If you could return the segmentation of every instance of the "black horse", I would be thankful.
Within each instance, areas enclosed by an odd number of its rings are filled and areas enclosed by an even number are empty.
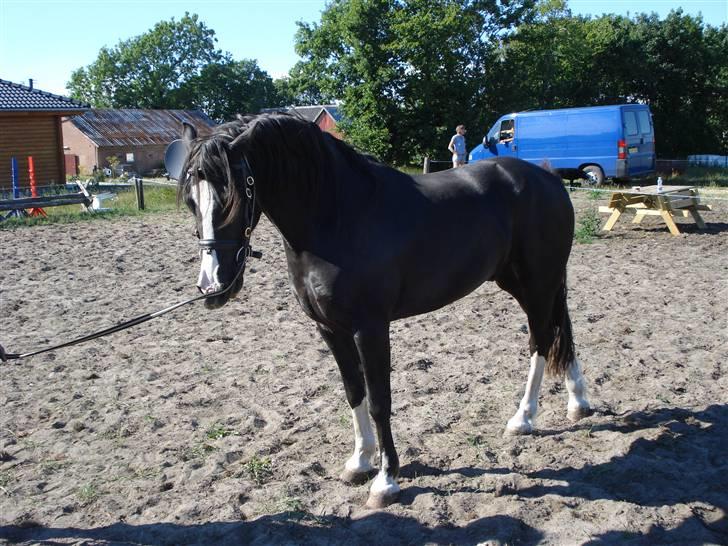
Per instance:
[[[380,466],[370,490],[368,507],[386,506],[397,498],[399,463],[390,428],[390,323],[394,320],[435,310],[464,296],[486,281],[494,281],[517,300],[528,316],[531,361],[525,396],[505,429],[509,434],[531,433],[544,370],[567,380],[568,415],[573,421],[589,413],[585,383],[575,354],[567,302],[566,269],[574,232],[574,209],[560,179],[538,167],[510,157],[481,161],[466,168],[413,177],[379,163],[320,130],[315,124],[282,113],[243,117],[215,128],[210,137],[198,138],[192,126],[184,126],[185,158],[180,177],[180,196],[195,214],[203,253],[199,290],[216,294],[206,301],[209,307],[221,307],[241,289],[245,256],[249,253],[249,237],[263,212],[283,236],[291,285],[304,312],[313,320],[338,364],[354,419],[355,452],[345,465],[342,480],[355,483],[367,480],[374,472],[371,460],[377,448],[369,417],[375,422]]]

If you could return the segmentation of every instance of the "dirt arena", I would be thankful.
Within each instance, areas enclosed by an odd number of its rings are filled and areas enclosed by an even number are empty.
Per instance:
[[[353,446],[350,415],[334,360],[290,292],[280,235],[264,220],[253,238],[265,256],[248,270],[243,294],[220,311],[207,311],[198,303],[130,330],[83,345],[0,366],[0,542],[62,544],[728,544],[728,201],[706,214],[707,232],[684,223],[685,234],[674,238],[654,217],[637,226],[624,221],[591,244],[575,245],[569,266],[570,306],[578,353],[584,367],[596,413],[574,425],[566,420],[566,391],[561,381],[544,380],[537,433],[529,438],[501,436],[523,393],[529,360],[525,315],[508,295],[490,283],[448,308],[392,324],[394,433],[401,461],[401,502],[379,512],[364,509],[368,488],[343,485],[337,478]],[[8,351],[22,352],[85,334],[194,295],[198,264],[190,217],[183,212],[0,232],[0,341]],[[580,194],[574,198],[579,215],[594,204]]]

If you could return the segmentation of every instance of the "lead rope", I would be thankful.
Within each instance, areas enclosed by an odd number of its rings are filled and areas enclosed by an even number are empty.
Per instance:
[[[133,327],[168,313],[180,307],[205,299],[222,295],[230,291],[238,279],[243,273],[249,257],[262,258],[262,252],[252,250],[250,243],[255,215],[255,182],[252,175],[247,175],[245,192],[251,205],[250,209],[251,213],[248,220],[248,225],[244,232],[244,241],[243,245],[236,255],[236,262],[240,260],[237,273],[233,279],[225,289],[207,294],[203,294],[152,313],[146,313],[116,325],[62,344],[26,353],[6,353],[4,349],[0,344],[0,362],[6,362],[12,360],[18,360],[67,347],[76,345]],[[246,158],[243,159],[248,168],[248,172],[252,172]]]

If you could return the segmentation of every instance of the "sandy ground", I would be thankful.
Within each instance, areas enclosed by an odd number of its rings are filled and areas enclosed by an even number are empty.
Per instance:
[[[579,356],[584,365],[596,414],[574,425],[566,420],[566,392],[561,382],[545,380],[536,435],[507,439],[501,435],[523,392],[528,366],[526,318],[510,297],[490,282],[449,308],[392,324],[394,429],[402,465],[401,502],[379,512],[364,509],[368,486],[347,487],[336,479],[353,446],[350,416],[334,361],[290,292],[279,235],[264,221],[254,239],[265,254],[247,273],[244,295],[219,311],[206,311],[199,303],[112,337],[0,367],[0,541],[53,544],[603,544],[728,544],[728,201],[704,216],[710,229],[703,233],[686,224],[684,236],[674,237],[654,218],[637,227],[626,221],[591,244],[575,245],[570,264],[570,306]],[[89,332],[193,296],[198,264],[190,218],[183,212],[81,224],[0,231],[0,341],[8,351],[22,352]],[[580,194],[574,198],[580,215],[595,203]]]

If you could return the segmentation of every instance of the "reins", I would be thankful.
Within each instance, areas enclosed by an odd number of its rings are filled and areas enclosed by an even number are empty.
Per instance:
[[[181,307],[201,300],[219,296],[229,292],[244,272],[249,257],[262,258],[262,252],[253,250],[250,244],[255,216],[255,182],[252,175],[248,175],[246,179],[245,192],[247,198],[246,202],[247,226],[244,231],[242,240],[228,240],[202,239],[198,240],[198,246],[209,251],[219,248],[235,248],[240,247],[236,255],[236,263],[238,263],[238,269],[235,276],[224,289],[209,293],[204,293],[197,296],[151,313],[146,313],[116,325],[70,341],[42,349],[24,353],[6,353],[4,349],[0,344],[0,362],[6,362],[12,360],[18,360],[67,347],[80,344],[130,328],[161,316]],[[252,172],[246,158],[243,158],[250,174]]]

